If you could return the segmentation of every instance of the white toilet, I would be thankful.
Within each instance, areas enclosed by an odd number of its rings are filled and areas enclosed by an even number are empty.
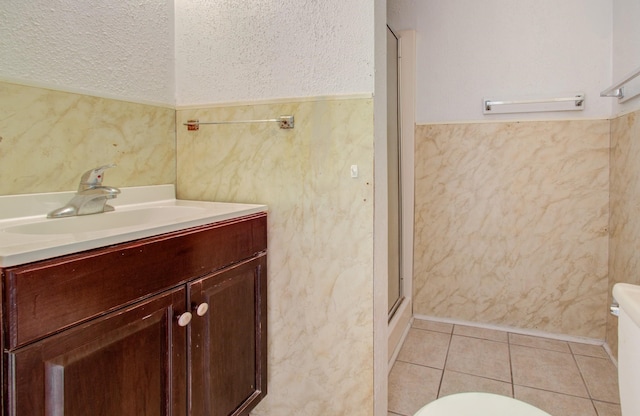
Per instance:
[[[617,283],[613,289],[613,295],[619,304],[618,339],[618,375],[622,416],[640,416],[640,286],[622,283]],[[548,413],[526,403],[509,397],[486,393],[474,392],[456,394],[443,397],[428,404],[418,411],[414,416],[550,416]]]
[[[414,416],[552,416],[547,413],[527,403],[508,397],[494,394],[477,392],[468,392],[455,394],[443,397],[428,404],[418,411]]]
[[[640,286],[622,283],[614,284],[613,297],[619,303],[618,336],[618,375],[621,409],[622,416],[629,416],[640,415]]]

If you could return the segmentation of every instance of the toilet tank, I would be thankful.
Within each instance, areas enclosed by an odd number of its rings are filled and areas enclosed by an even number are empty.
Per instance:
[[[633,416],[640,415],[640,286],[623,283],[614,284],[613,296],[619,305],[618,338],[618,375],[622,416]]]

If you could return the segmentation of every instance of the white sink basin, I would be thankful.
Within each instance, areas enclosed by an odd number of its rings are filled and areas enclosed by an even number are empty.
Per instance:
[[[143,187],[121,188],[121,194],[109,203],[115,207],[115,211],[89,215],[52,219],[46,218],[46,213],[63,205],[73,196],[74,192],[7,196],[0,196],[0,267],[9,267],[124,242],[254,214],[267,211],[267,207],[263,205],[176,200],[173,184]]]
[[[178,222],[183,219],[206,213],[207,209],[203,207],[181,206],[156,206],[154,207],[142,207],[125,211],[114,211],[105,213],[56,219],[48,219],[44,221],[38,221],[4,228],[4,232],[16,234],[41,235],[88,233],[98,231],[113,230],[125,227],[136,227],[152,223],[160,224]]]

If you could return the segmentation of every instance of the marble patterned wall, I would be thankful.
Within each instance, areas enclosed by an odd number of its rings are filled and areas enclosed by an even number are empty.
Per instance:
[[[609,187],[609,120],[585,120],[581,121],[559,121],[421,125],[416,127],[416,202],[414,280],[414,313],[600,339],[605,337],[608,247]]]
[[[263,203],[269,205],[268,274],[268,395],[252,413],[258,415],[352,415],[371,416],[373,409],[373,100],[354,99],[322,99],[280,103],[177,110],[177,190],[180,198],[188,199]],[[200,122],[273,118],[285,114],[295,115],[295,129],[281,130],[273,123],[218,125],[202,125],[198,132],[190,132],[181,124],[196,117]],[[351,178],[350,165],[358,165],[359,177]]]
[[[105,184],[120,187],[165,184],[175,183],[175,109],[168,108],[8,83],[0,82],[0,195],[63,191],[76,190],[82,172],[98,166],[115,162],[118,166],[105,173]]]
[[[611,123],[611,138],[610,211],[609,282],[608,293],[610,302],[612,288],[615,283],[623,282],[640,285],[640,143],[640,110],[635,112],[617,117]],[[607,335],[606,339],[613,353],[617,355],[617,318],[607,314]]]

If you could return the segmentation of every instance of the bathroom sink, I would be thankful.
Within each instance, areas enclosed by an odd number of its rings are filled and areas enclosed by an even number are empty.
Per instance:
[[[111,212],[51,219],[46,217],[47,212],[64,205],[73,196],[74,192],[63,192],[43,194],[0,196],[0,267],[9,267],[148,237],[260,213],[267,210],[267,206],[251,204],[182,200],[176,199],[173,185],[150,186],[123,188],[117,198],[109,200],[115,210]]]
[[[5,228],[4,232],[16,234],[43,235],[63,234],[86,233],[116,229],[126,227],[138,226],[151,223],[173,223],[192,216],[204,213],[207,208],[186,206],[159,206],[155,207],[145,207],[123,211],[116,211],[99,214],[80,216],[33,222]]]
[[[625,311],[634,322],[640,327],[640,285],[635,285],[627,283],[616,283],[613,288],[613,297],[619,304],[621,309]]]

